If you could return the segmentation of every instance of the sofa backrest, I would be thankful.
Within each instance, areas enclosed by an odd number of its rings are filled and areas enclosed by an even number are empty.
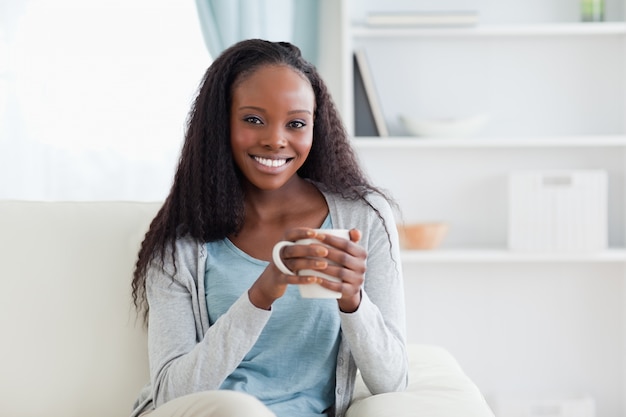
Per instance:
[[[137,251],[150,222],[160,207],[160,203],[102,202],[28,202],[0,201],[0,273],[3,285],[0,295],[0,314],[2,338],[0,345],[0,416],[15,417],[127,417],[140,388],[148,381],[148,368],[145,330],[131,303],[130,284]]]

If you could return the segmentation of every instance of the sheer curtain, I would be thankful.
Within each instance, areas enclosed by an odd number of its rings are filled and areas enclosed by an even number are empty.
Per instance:
[[[200,79],[211,60],[204,45],[194,2],[174,2],[170,0],[107,0],[99,1],[69,0],[3,0],[0,4],[0,198],[38,200],[162,200],[168,193],[182,140],[186,116]]]
[[[317,63],[318,49],[319,0],[195,0],[206,45],[212,56],[217,56],[227,47],[241,40],[251,38],[261,38],[276,41],[289,41],[299,46],[304,56],[313,63]]]

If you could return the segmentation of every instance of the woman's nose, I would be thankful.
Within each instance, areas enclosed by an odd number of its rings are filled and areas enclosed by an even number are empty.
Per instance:
[[[261,140],[261,144],[265,147],[272,149],[277,149],[285,147],[287,143],[287,139],[284,130],[280,128],[270,128],[272,129],[267,129],[266,133]]]

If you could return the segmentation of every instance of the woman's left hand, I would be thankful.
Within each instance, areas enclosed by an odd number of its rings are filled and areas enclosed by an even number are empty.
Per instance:
[[[361,287],[364,281],[364,276],[366,269],[366,264],[367,252],[363,247],[357,244],[361,238],[361,232],[357,229],[349,230],[350,240],[343,239],[335,236],[318,232],[316,239],[320,239],[324,244],[328,246],[328,254],[325,258],[330,261],[323,273],[339,278],[342,282],[335,282],[327,280],[321,280],[320,285],[334,291],[341,292],[341,297],[338,301],[339,308],[342,312],[351,313],[357,310],[361,301]]]

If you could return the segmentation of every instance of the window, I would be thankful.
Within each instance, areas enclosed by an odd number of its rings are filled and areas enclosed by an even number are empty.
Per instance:
[[[203,42],[194,2],[174,2],[167,0],[115,0],[101,1],[65,0],[14,0],[0,9],[0,60],[0,198],[59,200],[161,200],[169,190],[183,137],[186,116],[198,85],[210,59]]]

